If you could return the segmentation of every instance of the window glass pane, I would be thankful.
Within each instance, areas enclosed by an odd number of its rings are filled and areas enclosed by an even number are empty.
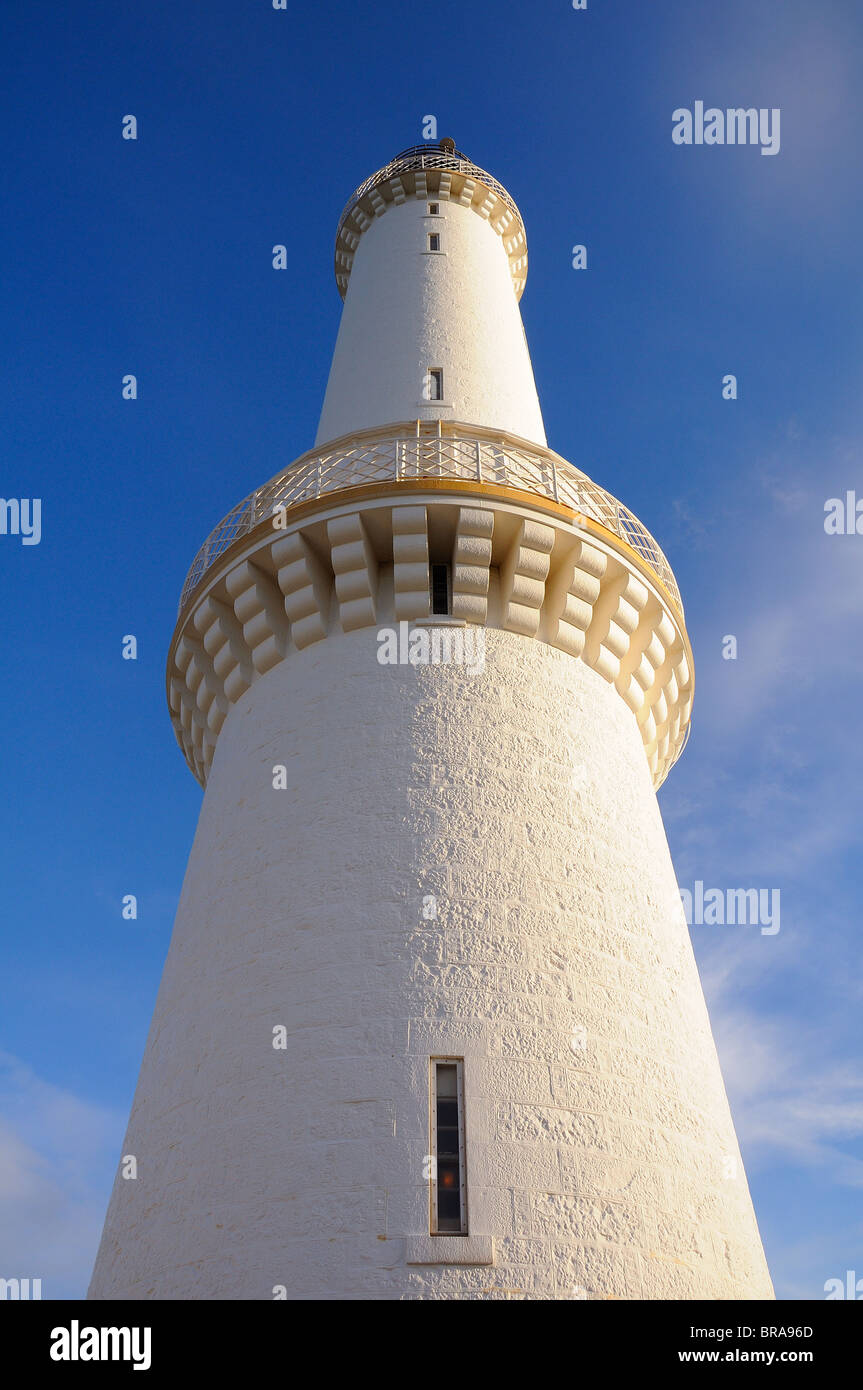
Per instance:
[[[432,614],[449,614],[449,584],[448,567],[444,565],[431,565],[431,608]],[[455,1073],[455,1067],[451,1070]]]
[[[432,1233],[466,1234],[464,1198],[463,1095],[460,1064],[452,1062],[433,1063],[433,1085],[436,1174],[433,1189]],[[446,570],[446,566],[434,566],[433,568]]]

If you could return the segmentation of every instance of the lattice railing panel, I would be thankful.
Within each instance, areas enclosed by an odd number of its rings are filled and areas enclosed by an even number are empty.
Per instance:
[[[593,519],[628,543],[655,572],[682,611],[680,594],[668,561],[652,535],[623,504],[554,452],[477,429],[473,431],[443,421],[410,427],[397,426],[309,453],[239,503],[212,532],[196,555],[184,585],[180,603],[181,612],[213,564],[233,543],[276,512],[333,493],[359,487],[429,478],[471,481],[511,488],[553,499]]]

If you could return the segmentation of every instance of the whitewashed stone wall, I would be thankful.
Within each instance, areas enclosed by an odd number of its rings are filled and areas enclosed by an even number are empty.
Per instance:
[[[375,219],[359,240],[349,282],[316,442],[321,443],[362,428],[403,420],[442,418],[501,429],[544,445],[546,438],[530,359],[506,250],[500,235],[474,209],[440,199],[441,216],[426,216],[427,200],[412,198]],[[425,371],[432,365],[444,369],[444,400],[441,404],[425,401],[422,392]],[[427,252],[427,232],[440,232],[442,253]]]
[[[636,716],[610,684],[581,660],[527,636],[488,628],[484,674],[449,667],[380,667],[374,626],[329,635],[266,672],[232,705],[219,736],[123,1153],[137,1156],[138,1178],[116,1181],[89,1297],[271,1299],[276,1285],[299,1299],[508,1298],[771,1298],[772,1293]],[[435,1242],[428,1237],[429,1056],[465,1057],[469,1239]],[[286,765],[288,789],[272,789],[275,764]],[[287,1027],[287,1050],[271,1046],[276,1026]],[[423,898],[437,898],[438,917],[424,920]]]

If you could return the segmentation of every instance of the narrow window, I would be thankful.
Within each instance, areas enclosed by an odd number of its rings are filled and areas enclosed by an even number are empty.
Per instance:
[[[439,204],[436,202],[428,202],[428,215],[439,215]]]
[[[441,239],[439,233],[429,233],[428,238],[428,247],[429,251],[440,251],[441,247],[440,243]]]
[[[463,1080],[463,1059],[432,1059],[432,1130],[431,1149],[436,1163],[432,1166],[431,1201],[431,1234],[467,1234],[467,1209],[465,1183],[464,1097]]]
[[[445,615],[450,613],[449,600],[449,567],[445,564],[431,564],[430,569],[430,587],[431,613]]]
[[[425,399],[435,401],[442,401],[444,397],[443,390],[443,368],[431,368],[427,371],[425,386]]]

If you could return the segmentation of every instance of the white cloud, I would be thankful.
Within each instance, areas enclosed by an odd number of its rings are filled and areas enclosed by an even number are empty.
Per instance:
[[[835,1040],[828,1028],[816,1028],[797,1019],[768,1013],[759,1004],[749,1005],[746,996],[758,998],[775,965],[768,943],[741,940],[714,951],[701,963],[700,971],[724,1079],[733,1110],[738,1138],[750,1161],[760,1166],[780,1160],[823,1170],[824,1181],[844,1187],[863,1187],[863,1161],[841,1148],[842,1142],[863,1140],[863,1066],[834,1057]]]
[[[0,1163],[0,1277],[42,1279],[42,1298],[79,1297],[85,1296],[107,1203],[112,1165],[116,1162],[124,1117],[39,1078],[26,1064],[8,1054],[0,1053]]]

